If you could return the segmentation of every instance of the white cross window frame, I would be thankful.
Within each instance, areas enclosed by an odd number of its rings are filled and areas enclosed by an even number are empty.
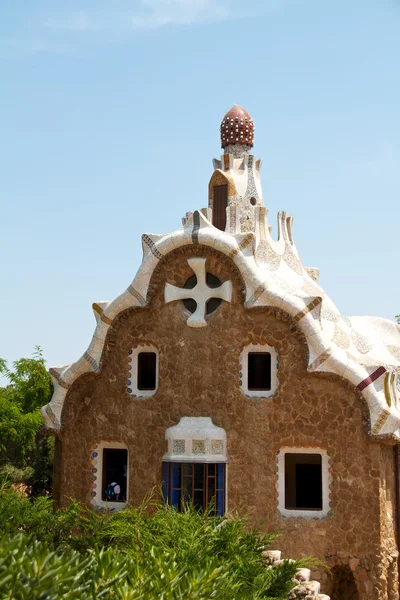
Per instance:
[[[206,278],[206,258],[200,257],[192,257],[186,260],[197,278],[197,284],[191,289],[182,288],[166,283],[164,295],[166,304],[172,302],[179,300],[193,299],[197,306],[195,312],[191,314],[187,320],[187,325],[194,328],[204,327],[207,325],[206,316],[206,308],[208,300],[212,298],[218,298],[227,302],[231,302],[232,294],[232,281],[226,281],[216,288],[211,288],[207,285]]]

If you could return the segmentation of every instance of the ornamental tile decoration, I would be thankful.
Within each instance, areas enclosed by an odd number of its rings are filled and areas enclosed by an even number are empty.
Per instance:
[[[248,182],[246,192],[246,198],[249,199],[254,197],[254,198],[258,199],[258,194],[255,183],[254,179],[253,170],[253,166],[254,156],[250,155],[249,155],[248,162]],[[247,206],[251,206],[250,204]]]
[[[183,440],[173,440],[173,454],[184,454],[185,452],[185,441]]]
[[[224,445],[222,440],[212,440],[211,443],[211,453],[217,455],[223,454],[222,453],[224,449]]]
[[[335,332],[334,336],[333,341],[336,345],[345,350],[349,348],[350,344],[350,338],[342,329],[337,326],[335,326]]]
[[[339,322],[340,318],[340,314],[334,311],[329,307],[324,304],[322,307],[321,312],[321,316],[325,319],[334,323],[335,323]]]
[[[369,339],[366,336],[362,335],[356,331],[353,330],[351,334],[351,339],[358,352],[362,354],[366,354],[372,349],[373,345]],[[399,356],[400,358],[400,353]]]
[[[226,433],[224,429],[215,425],[212,421],[210,417],[182,417],[178,424],[168,428],[165,433],[165,438],[168,443],[168,447],[163,457],[163,460],[172,461],[176,460],[177,455],[181,461],[183,455],[186,460],[193,462],[202,462],[206,461],[215,462],[227,462],[226,449]]]
[[[204,454],[205,452],[205,441],[203,440],[192,440],[192,453],[195,454]]]

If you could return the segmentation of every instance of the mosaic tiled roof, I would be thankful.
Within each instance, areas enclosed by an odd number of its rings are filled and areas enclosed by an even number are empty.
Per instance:
[[[254,124],[249,114],[240,106],[235,104],[226,114],[222,120],[220,128],[221,140],[221,147],[226,148],[227,146],[239,144],[251,147],[253,146],[254,138]]]

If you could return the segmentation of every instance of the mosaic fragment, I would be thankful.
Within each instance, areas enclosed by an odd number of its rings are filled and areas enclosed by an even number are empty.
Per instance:
[[[185,452],[185,440],[173,440],[173,454],[184,454]]]

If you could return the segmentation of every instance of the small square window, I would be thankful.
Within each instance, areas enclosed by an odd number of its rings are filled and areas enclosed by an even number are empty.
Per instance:
[[[267,352],[248,352],[248,389],[256,391],[267,391],[271,390],[271,354]]]
[[[303,453],[299,454],[285,453],[285,509],[290,510],[299,510],[320,511],[323,509],[322,474],[322,456],[319,454],[309,454]]]
[[[244,394],[251,398],[268,398],[274,395],[277,390],[279,385],[278,374],[278,356],[275,348],[265,343],[254,340],[242,349],[240,356],[240,386]]]
[[[138,356],[138,360],[137,383],[138,390],[156,390],[156,368],[157,358],[155,352],[139,352]]]

